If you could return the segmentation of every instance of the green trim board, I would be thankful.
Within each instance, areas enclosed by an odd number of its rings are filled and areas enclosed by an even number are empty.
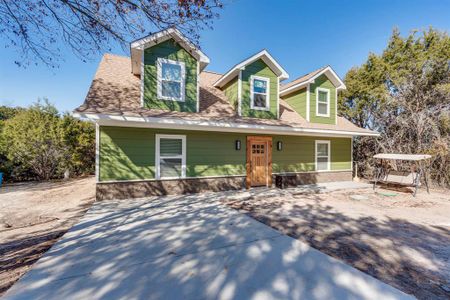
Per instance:
[[[186,177],[235,176],[240,175],[245,176],[246,150],[246,140],[247,134],[241,133],[224,133],[214,132],[159,129],[124,127],[118,127],[100,126],[99,143],[99,181],[144,180],[155,179],[155,146],[156,134],[173,134],[186,136]],[[331,138],[304,136],[272,136],[274,146],[278,140],[283,143],[283,151],[277,151],[275,146],[272,154],[273,172],[314,172],[315,140],[331,140],[331,171],[346,170],[351,170],[351,138]],[[241,140],[241,150],[235,150],[235,140]]]
[[[168,40],[144,50],[144,58],[143,93],[143,107],[149,109],[157,109],[174,111],[193,112],[197,112],[197,60],[182,47],[172,39]],[[183,62],[185,66],[185,98],[184,102],[172,100],[166,100],[158,99],[157,94],[157,62],[158,58],[168,59],[174,61]]]

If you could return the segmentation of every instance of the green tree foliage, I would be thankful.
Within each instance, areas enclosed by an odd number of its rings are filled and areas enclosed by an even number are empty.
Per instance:
[[[63,129],[63,137],[68,155],[64,165],[69,170],[76,175],[80,175],[93,173],[95,166],[94,162],[95,156],[95,126],[91,123],[79,120],[74,118],[68,114],[65,114],[62,119],[61,122]]]
[[[67,170],[76,175],[92,173],[94,168],[95,148],[95,129],[93,124],[77,120],[67,114],[61,117],[56,108],[45,99],[44,103],[39,101],[27,109],[21,109],[15,114],[9,114],[9,118],[3,122],[0,138],[0,150],[5,160],[1,166],[8,179],[18,180],[31,179],[48,179],[61,177],[63,173]]]
[[[6,155],[9,160],[31,170],[41,179],[50,179],[57,171],[58,167],[64,159],[64,153],[63,134],[58,115],[52,112],[50,108],[37,104],[29,109],[19,113],[13,118],[7,121],[3,129],[3,133],[6,149]]]
[[[1,120],[2,121],[4,121],[13,117],[18,113],[24,110],[23,108],[18,107],[14,107],[0,106],[0,124],[2,124]]]
[[[386,48],[381,55],[371,53],[363,65],[353,68],[346,74],[345,81],[347,89],[339,100],[339,107],[344,116],[359,126],[379,131],[381,135],[379,139],[369,138],[360,138],[355,143],[354,159],[358,162],[359,170],[366,176],[371,176],[373,163],[371,157],[377,152],[400,153],[428,153],[434,155],[431,170],[433,179],[440,183],[450,185],[450,38],[448,34],[431,28],[426,31],[412,33],[405,37],[401,36],[398,30],[394,30]]]
[[[4,148],[4,140],[2,135],[0,134],[0,172],[3,172],[6,178],[10,178],[12,171],[20,168],[20,166],[16,165],[7,158],[5,154],[1,149]],[[14,107],[0,106],[0,133],[1,133],[4,125],[5,121],[14,117],[18,113],[25,109],[18,107]]]

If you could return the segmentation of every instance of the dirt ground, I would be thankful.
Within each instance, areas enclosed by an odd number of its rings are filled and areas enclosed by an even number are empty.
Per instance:
[[[42,182],[38,183],[34,182],[6,185],[2,186],[0,190],[0,296],[32,266],[34,262],[58,240],[71,226],[75,224],[91,205],[95,198],[95,177],[63,181]]]
[[[432,190],[429,196],[426,191],[420,190],[416,199],[409,193],[395,191],[396,196],[384,196],[374,192],[370,189],[360,189],[308,195],[290,193],[286,196],[271,198],[252,198],[241,200],[225,199],[227,204],[284,233],[306,242],[316,249],[345,262],[405,292],[413,295],[419,299],[450,299],[450,190]],[[357,200],[350,197],[354,195],[365,196]],[[379,188],[379,192],[393,193]]]
[[[263,198],[252,198],[241,200],[227,199],[225,202],[232,207],[241,210],[260,221],[285,233],[308,243],[312,246],[361,270],[420,299],[450,299],[450,190],[433,190],[429,196],[425,191],[419,191],[418,198],[413,198],[411,194],[396,191],[396,196],[383,196],[374,192],[370,189],[361,189],[309,195],[290,193],[283,197]],[[34,262],[64,234],[81,217],[94,201],[95,180],[92,176],[88,178],[67,181],[36,183],[26,183],[4,186],[0,190],[0,296],[31,267]],[[367,197],[359,200],[351,199],[355,195]]]

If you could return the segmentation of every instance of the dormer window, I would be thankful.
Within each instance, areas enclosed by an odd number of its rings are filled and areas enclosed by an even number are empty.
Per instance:
[[[270,90],[270,79],[268,78],[256,76],[250,76],[251,85],[250,83],[251,101],[251,109],[260,110],[269,110],[270,96],[269,92]]]
[[[180,62],[172,60],[162,58],[158,58],[157,63],[157,91],[158,99],[167,100],[180,101],[185,102],[185,66],[184,62]]]
[[[330,117],[330,90],[328,89],[321,88],[317,88],[316,93],[316,114],[317,116],[326,117]]]

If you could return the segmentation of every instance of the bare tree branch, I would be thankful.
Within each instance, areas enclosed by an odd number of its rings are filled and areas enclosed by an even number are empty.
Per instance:
[[[13,47],[19,49],[18,58],[16,64],[20,66],[26,66],[32,63],[43,63],[50,67],[57,67],[59,61],[63,58],[62,51],[58,45],[63,44],[72,50],[75,55],[84,61],[94,55],[110,49],[113,45],[118,44],[127,49],[127,42],[162,29],[172,26],[176,27],[198,45],[199,33],[203,28],[211,28],[213,20],[218,17],[218,11],[223,5],[220,0],[72,0],[0,0],[0,35],[4,36],[5,47]]]

